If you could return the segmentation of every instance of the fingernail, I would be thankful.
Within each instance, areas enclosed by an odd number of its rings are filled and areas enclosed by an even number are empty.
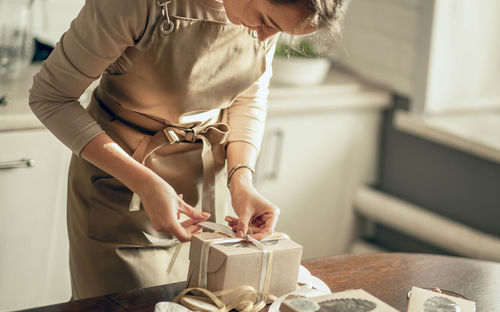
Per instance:
[[[202,212],[202,215],[205,217],[210,217],[210,213],[204,212]]]
[[[227,215],[225,218],[225,221],[231,221],[231,217],[230,219]]]
[[[241,238],[243,238],[244,234],[243,235],[243,230],[242,232],[241,230],[237,232],[237,236]]]

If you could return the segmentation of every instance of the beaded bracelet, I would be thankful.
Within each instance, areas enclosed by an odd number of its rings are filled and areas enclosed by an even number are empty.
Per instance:
[[[228,175],[227,182],[227,187],[230,188],[230,182],[233,175],[235,171],[241,168],[246,168],[250,170],[252,174],[252,177],[256,176],[255,175],[255,171],[250,165],[242,164],[237,164],[231,169]]]

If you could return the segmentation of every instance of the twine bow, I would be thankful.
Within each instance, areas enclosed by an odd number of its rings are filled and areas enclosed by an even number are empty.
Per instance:
[[[325,283],[313,275],[304,267],[300,266],[299,271],[298,282],[301,286],[298,285],[296,290],[281,296],[278,298],[266,291],[258,290],[250,286],[241,286],[213,292],[201,287],[198,280],[198,287],[187,288],[174,298],[174,302],[180,303],[189,309],[196,311],[207,312],[228,312],[233,309],[243,312],[259,312],[266,304],[266,302],[273,302],[269,308],[269,312],[279,312],[280,306],[285,299],[291,295],[303,297],[312,297],[330,294],[331,290]],[[220,224],[205,221],[200,223],[203,227],[228,235],[226,237],[213,239],[210,243],[237,243],[248,239],[256,246],[263,243],[248,236],[247,238],[236,238],[230,227]],[[226,305],[219,297],[230,295],[239,294],[230,305]],[[262,241],[288,238],[287,234],[279,233],[274,233]],[[200,260],[200,271],[204,258],[202,249]],[[269,281],[269,272],[265,269],[267,277],[263,279]],[[174,257],[171,261],[169,268],[173,265]],[[208,261],[208,248],[205,247],[207,256]],[[260,288],[263,280],[261,275]],[[155,239],[155,241],[161,241],[161,239]],[[269,263],[268,268],[271,267]]]
[[[174,302],[180,303],[191,310],[205,312],[228,312],[235,309],[241,312],[259,312],[266,304],[266,300],[273,302],[278,297],[268,293],[272,260],[272,253],[265,244],[247,235],[247,238],[237,238],[231,228],[226,225],[213,223],[208,221],[199,223],[204,227],[226,235],[226,237],[217,238],[203,242],[200,257],[200,265],[198,276],[197,287],[187,288],[174,298]],[[263,256],[261,270],[261,277],[258,290],[250,286],[240,286],[213,292],[206,289],[207,285],[207,270],[209,249],[211,245],[220,244],[224,244],[239,243],[244,241],[249,241],[263,252]],[[287,234],[279,233],[274,233],[262,241],[288,238]],[[237,296],[231,305],[226,305],[219,297],[228,295]],[[181,245],[179,243],[169,265],[168,272],[172,268]]]
[[[209,312],[228,312],[234,309],[241,312],[257,312],[266,306],[265,300],[273,301],[277,299],[275,296],[266,292],[258,291],[250,286],[241,286],[233,288],[225,289],[220,291],[212,292],[204,288],[187,288],[174,298],[174,302],[179,303],[194,311]],[[239,294],[237,298],[230,305],[226,305],[219,297],[232,294]],[[194,293],[199,293],[199,295],[194,295]]]

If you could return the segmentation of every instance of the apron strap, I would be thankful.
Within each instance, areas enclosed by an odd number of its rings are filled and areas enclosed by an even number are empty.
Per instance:
[[[146,115],[123,108],[122,106],[107,97],[106,105],[103,100],[99,102],[100,107],[113,117],[130,126],[141,130],[149,134],[144,136],[132,155],[133,158],[143,165],[150,155],[163,146],[183,142],[188,142],[193,143],[201,140],[203,145],[202,150],[203,179],[202,196],[202,211],[210,213],[211,216],[209,220],[215,222],[215,162],[212,147],[216,145],[224,144],[229,133],[229,127],[226,123],[204,124],[196,124],[190,127],[184,127],[168,125],[150,116]],[[129,207],[129,211],[136,211],[140,210],[141,201],[138,195],[134,192]]]
[[[195,126],[191,128],[187,128],[168,126],[158,132],[151,137],[145,136],[131,157],[144,165],[148,157],[158,149],[166,145],[184,142],[188,142],[193,143],[201,140],[203,145],[202,150],[203,176],[202,201],[202,211],[207,212],[211,214],[210,221],[215,221],[215,164],[212,146],[222,144],[226,141],[229,131],[228,125],[224,123],[216,123],[216,124],[201,126]],[[129,211],[139,211],[141,201],[138,195],[134,193],[129,207]]]

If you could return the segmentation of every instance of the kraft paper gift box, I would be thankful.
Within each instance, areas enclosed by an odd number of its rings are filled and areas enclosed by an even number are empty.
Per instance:
[[[352,312],[399,312],[397,310],[370,294],[362,289],[354,289],[330,294],[323,296],[305,298],[301,297],[297,297],[290,299],[284,301],[280,309],[281,312]]]
[[[189,253],[190,264],[188,274],[188,287],[202,287],[214,292],[239,286],[251,286],[258,290],[262,290],[274,295],[279,296],[296,290],[298,274],[302,253],[302,246],[294,242],[288,238],[274,239],[273,235],[261,241],[265,245],[265,250],[248,241],[232,237],[216,232],[204,232],[193,235]],[[237,298],[234,294],[220,297],[223,302],[230,305]]]

